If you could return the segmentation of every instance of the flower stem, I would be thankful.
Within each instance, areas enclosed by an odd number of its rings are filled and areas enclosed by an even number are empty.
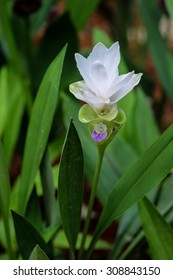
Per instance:
[[[106,147],[98,146],[98,158],[95,172],[93,184],[90,196],[89,202],[87,215],[86,220],[84,226],[83,234],[82,238],[81,245],[78,258],[81,259],[85,246],[85,244],[88,232],[90,222],[93,206],[96,193],[99,177],[100,172],[102,164],[105,148]]]

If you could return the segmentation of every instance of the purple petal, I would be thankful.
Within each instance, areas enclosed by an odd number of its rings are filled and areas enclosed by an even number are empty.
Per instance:
[[[92,134],[92,138],[97,142],[101,142],[103,140],[107,137],[107,131],[103,132],[105,133],[99,134],[94,130],[93,130]]]

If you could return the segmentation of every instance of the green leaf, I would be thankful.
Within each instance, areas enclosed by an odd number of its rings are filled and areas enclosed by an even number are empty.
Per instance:
[[[11,192],[10,188],[10,184],[8,171],[7,169],[5,156],[3,147],[1,141],[0,142],[0,205],[2,213],[7,217],[9,214],[10,196],[10,192]]]
[[[131,143],[132,147],[137,151],[139,155],[143,154],[154,142],[158,137],[159,136],[159,132],[152,112],[147,101],[147,99],[144,93],[140,87],[137,87],[133,92],[133,94],[129,94],[126,98],[119,102],[119,106],[122,107],[126,114],[127,120],[127,122],[125,128],[122,132],[126,140]],[[145,133],[145,138],[144,136]]]
[[[24,155],[20,186],[19,193],[20,198],[19,203],[19,211],[24,214],[26,210],[28,200],[33,188],[33,183],[43,155],[47,142],[52,123],[55,110],[59,94],[59,87],[64,57],[65,56],[66,46],[54,60],[49,67],[44,76],[36,97],[33,107],[30,121],[27,133]]]
[[[61,222],[60,217],[59,211],[59,207],[56,200],[55,195],[55,190],[53,176],[51,163],[50,161],[48,147],[45,151],[40,167],[40,172],[42,184],[43,194],[44,207],[45,209],[46,221],[48,226],[53,224],[56,222]]]
[[[49,259],[45,253],[39,246],[38,243],[34,248],[29,258],[29,260],[49,260]]]
[[[60,164],[59,177],[58,187],[59,193],[59,203],[62,222],[63,227],[69,243],[70,244],[71,252],[74,257],[74,252],[78,234],[80,227],[81,208],[82,204],[83,194],[83,183],[84,169],[83,154],[81,145],[80,140],[75,127],[71,121],[64,145]]]
[[[51,256],[51,252],[50,249],[42,237],[32,224],[26,219],[22,216],[13,211],[12,212],[12,213],[14,224],[18,246],[20,253],[23,259],[29,259],[31,253],[36,245],[38,244],[43,251],[50,257]]]
[[[67,8],[70,14],[72,21],[74,24],[77,30],[79,30],[83,28],[87,22],[89,18],[97,6],[99,4],[100,0],[82,0],[84,1],[78,0],[67,0]]]
[[[1,141],[0,142],[0,208],[4,225],[6,238],[8,249],[9,256],[10,258],[12,257],[11,238],[10,227],[9,222],[9,218],[10,200],[10,193],[11,193],[9,176],[7,168],[5,156],[3,147]]]
[[[173,21],[173,0],[165,0],[166,7],[171,18]]]
[[[43,229],[43,225],[42,216],[43,216],[41,207],[40,206],[40,198],[38,193],[37,192],[36,188],[34,187],[30,197],[29,202],[28,200],[27,210],[25,214],[25,216],[30,222],[39,232]],[[16,210],[12,208],[14,211]],[[44,210],[44,205],[43,208]]]
[[[160,79],[165,89],[169,95],[173,98],[173,94],[171,89],[173,88],[173,73],[171,70],[173,67],[173,57],[171,51],[168,46],[167,42],[161,35],[159,31],[159,24],[161,16],[162,15],[157,3],[155,0],[140,0],[141,12],[145,26],[147,30],[149,49],[151,54],[158,73]]]
[[[54,247],[59,248],[61,248],[68,249],[69,245],[66,237],[63,230],[59,230],[58,234],[56,236],[53,241],[53,243]],[[100,239],[97,244],[96,247],[96,249],[107,250],[112,248],[112,244],[107,242],[107,241]],[[76,249],[78,249],[79,251],[80,248],[82,236],[82,232],[80,232],[78,238],[76,245]],[[92,235],[87,235],[85,246],[86,249],[89,245],[92,239]]]
[[[12,105],[11,110],[8,115],[8,118],[4,132],[3,139],[4,147],[6,154],[8,165],[12,162],[11,161],[16,144],[19,134],[21,126],[22,118],[25,106],[24,105],[24,100],[20,95],[20,98],[13,100],[13,104]]]
[[[6,122],[6,123],[3,134],[3,139],[4,147],[8,164],[10,164],[13,153],[18,137],[20,131],[23,113],[25,108],[25,104],[26,100],[25,100],[28,90],[24,80],[18,75],[12,67],[8,67],[8,79],[7,81],[8,85],[7,90],[8,88],[8,92],[6,92],[7,96],[8,104],[7,102],[8,110],[8,116]]]
[[[7,67],[3,67],[0,72],[0,121],[0,136],[1,136],[6,124],[8,113],[8,72]]]
[[[173,166],[173,159],[172,155],[173,143],[173,125],[171,125],[148,150],[136,163],[132,166],[128,170],[121,178],[115,186],[109,196],[102,213],[94,235],[92,247],[96,241],[98,237],[101,233],[114,219],[118,217],[137,202],[148,193],[151,189],[159,184],[165,176],[169,173]]]
[[[22,116],[25,106],[25,102],[26,86],[24,86],[24,81],[12,67],[9,65],[2,68],[0,72],[0,129],[0,135],[2,135],[3,143],[7,161],[9,166],[11,159],[18,136],[21,125]]]
[[[143,230],[139,230],[141,223],[138,215],[135,216],[131,214],[137,210],[136,204],[135,207],[133,207],[127,211],[123,217],[123,218],[127,219],[126,220],[123,226],[122,224],[122,220],[121,218],[119,229],[120,227],[120,231],[118,230],[120,234],[120,241],[118,240],[116,242],[120,248],[119,243],[123,244],[122,245],[120,249],[119,253],[121,252],[122,253],[121,258],[122,259],[126,258],[129,253],[136,247],[137,247],[140,241],[144,238],[144,234]],[[168,176],[167,176],[164,181],[161,185],[159,189],[159,200],[157,204],[157,207],[162,215],[165,217],[167,222],[172,222],[172,216],[173,200],[172,202],[173,190],[172,186],[173,184],[173,176],[172,174]],[[127,232],[131,237],[132,239],[129,245],[126,249],[122,251],[122,249],[125,245],[127,241]],[[114,259],[117,259],[117,254],[115,250],[114,250],[113,254]],[[125,242],[120,242],[123,238]],[[139,218],[139,223],[138,221]]]
[[[170,176],[168,176],[162,185],[160,189],[160,194],[157,206],[161,209],[162,213],[163,211],[167,211],[167,209],[172,209],[170,213],[170,219],[172,219],[172,211],[173,211],[172,206],[173,208],[173,199],[172,201],[173,193],[173,187],[172,189],[173,183],[173,173],[171,173]]]
[[[139,211],[141,219],[143,224],[144,232],[148,242],[151,252],[152,259],[163,260],[173,260],[173,231],[167,223],[163,217],[158,211],[154,205],[146,198],[143,198],[139,203]]]
[[[7,57],[7,58],[15,68],[15,71],[19,72],[21,69],[21,65],[22,65],[18,50],[16,44],[14,36],[12,29],[12,25],[10,23],[10,18],[9,7],[9,3],[6,2],[8,1],[0,1],[0,22],[2,41],[4,46],[3,48]]]
[[[56,224],[49,226],[51,227],[46,228],[42,231],[42,235],[45,241],[48,242],[54,237],[55,237],[56,231],[57,233],[61,226],[61,223],[56,223]]]

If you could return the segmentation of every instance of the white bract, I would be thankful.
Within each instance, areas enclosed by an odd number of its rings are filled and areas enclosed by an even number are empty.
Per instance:
[[[109,113],[116,106],[115,104],[132,90],[139,82],[141,78],[142,74],[134,74],[134,71],[127,73],[128,74],[119,75],[118,67],[120,60],[119,42],[115,42],[109,49],[101,43],[98,43],[93,49],[89,56],[86,58],[76,52],[75,57],[80,74],[83,78],[83,81],[79,81],[71,84],[70,87],[70,91],[76,98],[85,102],[92,106],[96,112],[100,115],[104,115]]]

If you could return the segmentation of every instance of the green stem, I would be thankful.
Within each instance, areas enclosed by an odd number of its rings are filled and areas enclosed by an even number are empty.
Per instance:
[[[127,248],[122,254],[119,258],[119,260],[123,260],[126,259],[126,258],[134,249],[144,237],[144,232],[140,230],[136,237],[134,239]],[[113,257],[112,259],[114,259]]]
[[[6,238],[8,253],[9,258],[10,260],[14,259],[13,256],[12,242],[11,237],[10,231],[9,220],[9,215],[8,218],[7,216],[5,220],[4,218],[4,226]]]
[[[99,177],[100,172],[102,164],[105,148],[101,147],[98,146],[98,159],[96,167],[94,179],[92,188],[89,201],[88,210],[86,219],[84,227],[83,233],[80,250],[79,253],[79,257],[77,258],[81,259],[85,246],[85,244],[88,232],[91,216],[94,202],[97,188]]]
[[[4,227],[6,243],[7,244],[7,248],[9,260],[13,260],[14,259],[13,254],[12,241],[10,229],[9,212],[6,212],[3,206],[2,207],[3,204],[1,198],[0,199],[0,206],[2,206],[1,209],[0,209],[1,211]]]
[[[98,234],[99,233],[95,234],[90,244],[88,249],[87,250],[86,254],[85,255],[85,259],[89,259],[93,249],[94,249],[95,246],[97,242],[100,235],[100,233]],[[97,231],[97,228],[96,229]]]
[[[2,144],[0,140],[0,142],[0,187],[0,210],[4,226],[5,235],[9,259],[13,259],[12,240],[11,236],[9,215],[10,203],[11,190],[9,176],[4,149]]]

